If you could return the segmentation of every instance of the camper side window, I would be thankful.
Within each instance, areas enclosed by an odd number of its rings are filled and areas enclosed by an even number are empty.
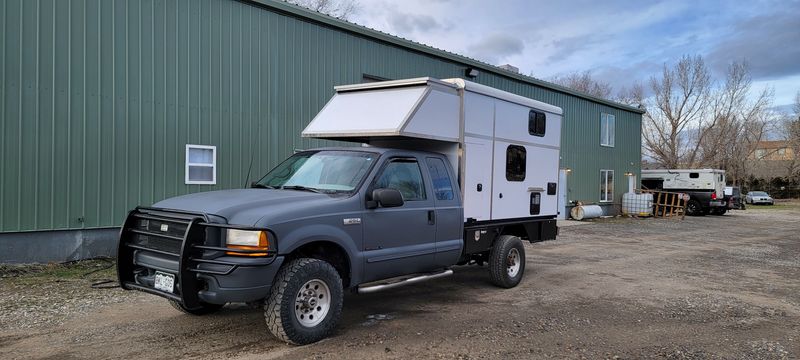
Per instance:
[[[696,179],[694,178],[699,178],[699,173],[693,172],[691,173],[689,173],[689,178]]]
[[[542,137],[545,135],[546,127],[546,117],[545,113],[534,110],[529,111],[529,134],[535,136]]]
[[[506,177],[508,181],[524,181],[526,174],[526,150],[524,146],[514,145],[509,145],[507,149],[506,168]]]

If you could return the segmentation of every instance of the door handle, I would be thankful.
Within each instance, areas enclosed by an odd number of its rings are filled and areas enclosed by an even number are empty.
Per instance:
[[[427,214],[428,222],[429,225],[434,225],[435,223],[435,211],[433,210],[429,210]]]

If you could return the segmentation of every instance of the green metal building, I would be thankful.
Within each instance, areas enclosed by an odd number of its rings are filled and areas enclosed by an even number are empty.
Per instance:
[[[17,262],[62,260],[114,253],[116,229],[131,208],[185,193],[240,187],[260,176],[297,149],[329,145],[334,143],[300,138],[300,132],[332,95],[334,85],[425,76],[440,78],[465,77],[468,70],[478,70],[478,76],[467,79],[564,108],[561,168],[571,170],[567,178],[568,200],[603,204],[608,212],[614,212],[628,183],[625,174],[638,176],[640,169],[641,110],[587,95],[497,67],[280,2],[264,0],[4,0],[0,6],[0,246],[0,262]],[[187,149],[187,145],[209,145],[211,150]],[[186,164],[192,150],[200,164]],[[209,150],[216,157],[213,166],[206,162]]]

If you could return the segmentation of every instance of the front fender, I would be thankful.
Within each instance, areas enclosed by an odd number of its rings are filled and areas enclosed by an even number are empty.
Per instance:
[[[344,230],[337,226],[326,224],[317,223],[293,227],[286,227],[283,232],[277,229],[279,234],[286,234],[278,237],[279,254],[284,255],[288,255],[300,247],[309,243],[322,241],[333,243],[339,246],[346,252],[349,259],[351,274],[351,284],[357,284],[361,282],[363,271],[363,252],[359,250],[362,243],[360,224],[357,229],[348,229],[350,232]]]

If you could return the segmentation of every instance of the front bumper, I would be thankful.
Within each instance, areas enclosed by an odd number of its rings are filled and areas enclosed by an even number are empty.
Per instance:
[[[242,226],[212,223],[206,214],[151,208],[137,208],[129,214],[120,232],[117,267],[120,285],[123,289],[135,289],[177,301],[190,309],[202,307],[202,303],[223,304],[230,302],[244,302],[262,299],[268,296],[273,280],[284,258],[277,255],[277,248],[273,244],[265,257],[251,257],[229,256],[226,252],[250,253],[259,251],[232,249],[219,246],[222,231],[227,228],[250,229]],[[155,272],[174,275],[175,284],[172,292],[155,288]]]
[[[762,199],[753,199],[751,202],[751,204],[766,204],[770,205],[774,204],[774,200]]]

